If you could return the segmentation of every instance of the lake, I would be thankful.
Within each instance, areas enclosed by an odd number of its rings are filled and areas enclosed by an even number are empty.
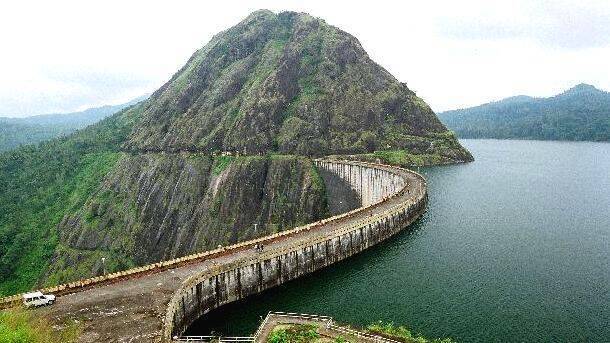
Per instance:
[[[215,334],[239,335],[252,333],[268,310],[330,315],[340,322],[361,326],[380,320],[401,324],[428,337],[450,337],[460,342],[610,342],[610,143],[594,143],[487,140],[461,140],[477,159],[469,164],[426,168],[421,170],[428,180],[430,199],[428,211],[417,223],[394,238],[343,262],[259,295],[212,312],[193,325],[189,334]]]

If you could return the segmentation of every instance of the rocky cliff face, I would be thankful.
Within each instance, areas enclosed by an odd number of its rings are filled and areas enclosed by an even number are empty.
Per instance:
[[[59,226],[60,243],[45,278],[55,283],[102,272],[101,258],[105,257],[107,270],[118,270],[185,255],[275,232],[319,219],[327,213],[326,195],[323,181],[309,159],[296,157],[269,157],[213,158],[197,154],[125,154],[92,197],[75,213],[65,217]]]
[[[370,59],[356,38],[307,14],[288,12],[277,14],[267,11],[257,11],[237,25],[217,35],[205,46],[194,54],[185,66],[154,94],[145,105],[141,118],[124,146],[128,149],[139,151],[237,151],[250,154],[272,151],[304,155],[363,153],[379,150],[416,149],[428,154],[442,154],[454,162],[466,161],[472,158],[452,136],[453,147],[447,151],[438,151],[433,142],[446,139],[446,129],[426,103],[384,69]]]

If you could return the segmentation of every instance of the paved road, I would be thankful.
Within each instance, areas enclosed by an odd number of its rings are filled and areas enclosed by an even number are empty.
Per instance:
[[[222,264],[256,256],[257,252],[253,249],[248,249],[177,268],[122,281],[58,297],[55,305],[35,310],[39,314],[47,317],[59,328],[70,322],[77,321],[83,330],[79,342],[160,342],[162,326],[166,307],[172,295],[185,279],[197,272],[201,272],[216,264]],[[412,200],[414,194],[424,186],[414,175],[406,174],[410,192],[390,199],[372,210],[368,210],[337,222],[331,222],[308,231],[285,237],[265,245],[265,251],[272,249],[280,249],[321,236],[332,234],[335,230],[370,216],[378,215],[395,206]]]

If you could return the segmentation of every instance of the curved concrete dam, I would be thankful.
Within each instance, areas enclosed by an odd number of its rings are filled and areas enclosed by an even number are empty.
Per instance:
[[[111,341],[116,342],[168,342],[185,331],[192,322],[215,308],[263,291],[342,260],[372,246],[405,228],[419,217],[426,210],[427,192],[425,180],[419,174],[400,168],[368,163],[336,160],[315,160],[316,166],[341,178],[357,193],[362,206],[354,210],[300,227],[231,246],[92,279],[85,280],[55,287],[43,291],[60,295],[55,305],[37,310],[58,325],[77,320],[84,327],[79,342]],[[264,250],[255,249],[256,244],[264,244]],[[16,302],[18,297],[3,300]]]

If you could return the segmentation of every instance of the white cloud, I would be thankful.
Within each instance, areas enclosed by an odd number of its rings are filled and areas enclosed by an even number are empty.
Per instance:
[[[597,1],[537,1],[518,3],[507,2],[500,6],[495,2],[491,2],[469,6],[461,6],[461,8],[468,8],[469,12],[459,11],[455,12],[439,21],[440,32],[449,37],[460,39],[492,40],[518,38],[531,40],[543,46],[554,48],[569,49],[581,49],[603,47],[610,45],[610,7],[607,2]]]
[[[610,90],[610,71],[605,64],[610,58],[610,26],[606,25],[610,12],[608,2],[580,1],[411,1],[339,2],[323,1],[269,0],[205,2],[201,1],[23,1],[3,2],[0,9],[0,47],[0,115],[23,115],[79,109],[86,106],[120,102],[157,88],[185,63],[190,55],[209,40],[212,35],[237,23],[253,10],[262,8],[303,11],[322,18],[359,38],[371,57],[416,91],[437,110],[468,106],[517,94],[550,95],[580,82],[588,82]]]

